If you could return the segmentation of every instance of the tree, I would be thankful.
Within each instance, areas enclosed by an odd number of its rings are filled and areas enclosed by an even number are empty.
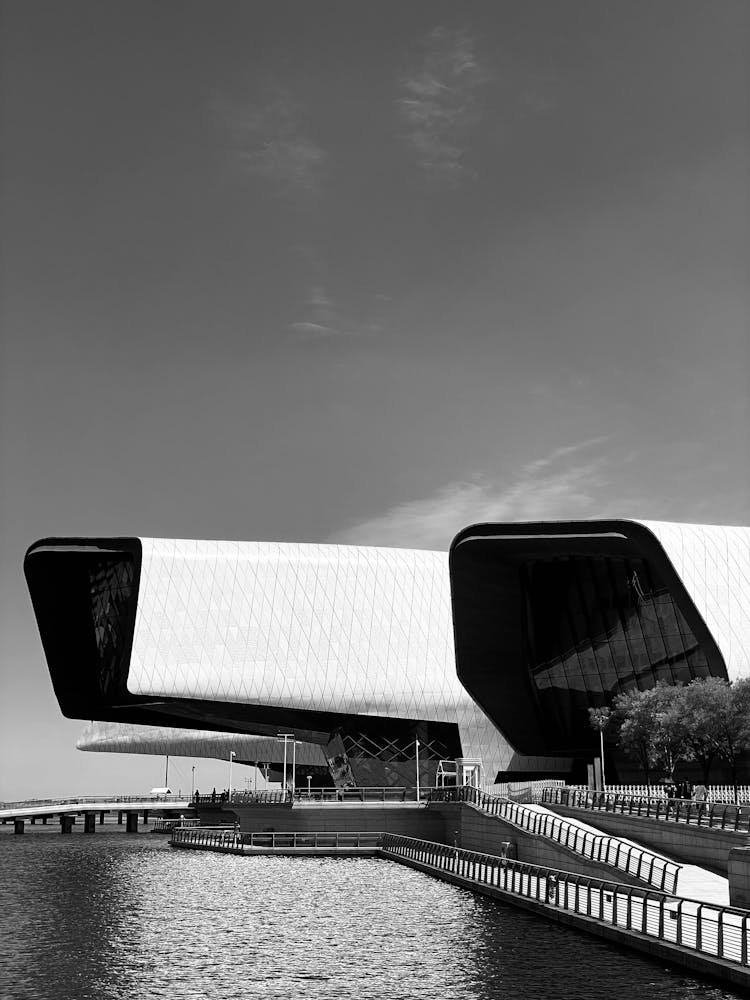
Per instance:
[[[650,787],[650,775],[655,763],[653,736],[655,725],[655,704],[650,691],[640,691],[636,690],[619,694],[614,700],[615,715],[619,725],[619,744],[624,753],[638,761],[644,773],[646,785]]]
[[[691,754],[682,710],[683,688],[658,682],[653,688],[643,691],[632,691],[618,695],[613,703],[620,724],[619,735],[619,745],[624,752],[638,761],[644,773],[646,784],[650,786],[650,774],[655,769],[663,770],[672,781],[677,762],[690,758]]]
[[[675,769],[680,760],[689,760],[692,756],[685,720],[683,707],[685,690],[683,686],[666,685],[658,682],[650,692],[653,701],[655,725],[653,736],[654,748],[654,758],[657,765],[673,782]]]
[[[600,740],[600,756],[602,788],[606,791],[606,786],[604,756],[604,740],[603,735],[605,730],[609,724],[612,716],[611,709],[607,707],[588,708],[589,722],[591,727],[599,732]]]
[[[730,766],[735,802],[738,798],[738,766],[740,759],[750,748],[750,679],[743,679],[735,682],[731,687],[727,687],[727,695],[722,703],[718,714],[716,730],[718,753]]]
[[[684,690],[682,704],[687,742],[693,757],[701,769],[704,783],[707,787],[710,782],[710,771],[713,761],[719,753],[720,748],[718,734],[721,720],[727,701],[731,696],[729,685],[725,680],[714,676],[692,680]]]

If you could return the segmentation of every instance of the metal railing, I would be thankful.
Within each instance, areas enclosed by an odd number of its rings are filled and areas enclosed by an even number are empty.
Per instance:
[[[660,820],[745,833],[750,832],[750,806],[702,802],[686,799],[622,795],[572,788],[555,788],[544,791],[543,802],[552,805],[561,805],[584,809],[647,817]]]
[[[384,857],[400,857],[481,885],[490,886],[553,908],[575,914],[742,966],[748,967],[748,911],[685,899],[677,899],[661,892],[602,880],[391,834],[384,834],[381,848]]]
[[[574,822],[515,803],[500,797],[490,795],[468,786],[440,790],[444,795],[443,800],[468,802],[485,812],[521,828],[534,835],[548,838],[592,862],[616,868],[662,891],[675,892],[682,866],[634,844],[627,844],[619,838],[584,830]],[[550,789],[548,793],[554,796],[566,789]]]
[[[172,832],[170,843],[175,844],[185,843],[208,848],[240,849],[240,834],[237,825],[226,825],[222,826],[178,826]]]
[[[252,848],[281,849],[303,849],[307,848],[336,849],[353,848],[374,849],[379,847],[383,837],[381,832],[364,831],[328,832],[266,832],[240,833],[233,827],[190,827],[180,826],[173,831],[172,844],[189,844],[202,847],[229,848],[240,850],[245,846]]]
[[[319,803],[366,802],[417,802],[417,791],[416,786],[365,786],[349,788],[323,788],[297,789],[295,793],[295,801],[304,802],[312,801]],[[419,801],[424,801],[428,799],[429,788],[420,788]]]
[[[348,802],[417,802],[417,790],[415,786],[373,786],[371,787],[333,788],[297,788],[294,792],[279,790],[254,791],[240,790],[215,792],[194,796],[191,800],[194,804],[203,806],[212,805],[287,805],[293,802],[337,803]],[[432,793],[444,790],[421,787],[419,801],[430,801]]]
[[[32,799],[6,802],[0,802],[0,811],[31,808],[39,806],[75,805],[82,804],[108,803],[123,804],[138,802],[159,803],[185,803],[189,801],[187,795],[171,794],[116,795],[82,795],[65,798]]]
[[[159,817],[154,820],[152,828],[152,832],[157,833],[170,833],[179,827],[198,827],[201,819],[192,817],[166,818]]]
[[[651,785],[641,784],[618,784],[608,783],[606,791],[610,794],[624,795],[639,798],[669,798],[666,783],[657,782]],[[735,788],[731,785],[707,785],[706,790],[706,796],[705,801],[726,804],[735,802]],[[750,804],[750,785],[743,784],[737,786],[737,803],[746,805]],[[577,790],[588,790],[586,785],[574,785]]]
[[[212,806],[219,806],[226,804],[249,805],[253,804],[274,805],[288,805],[292,800],[291,793],[283,790],[267,790],[256,792],[241,790],[236,790],[231,793],[225,791],[194,795],[190,801],[195,805]]]

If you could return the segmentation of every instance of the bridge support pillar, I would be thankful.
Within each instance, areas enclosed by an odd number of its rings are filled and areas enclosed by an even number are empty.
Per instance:
[[[84,815],[84,833],[89,834],[95,833],[96,827],[96,814],[92,812],[86,812]]]
[[[148,823],[148,810],[144,810],[143,813],[143,823],[146,824]]]
[[[126,816],[126,833],[138,833],[138,812],[127,811]]]
[[[14,834],[19,835],[24,833],[25,824],[23,819],[14,819]]]
[[[104,825],[105,820],[104,819],[105,815],[105,811],[100,811],[99,818],[99,825]]]
[[[36,821],[36,818],[32,816],[30,819],[30,821],[31,825],[35,825]]]
[[[73,826],[75,822],[75,817],[71,815],[60,815],[61,834],[71,834]]]
[[[47,826],[48,818],[47,816],[43,816],[42,819],[42,824]]]
[[[122,810],[118,810],[118,816],[117,821],[118,825],[122,825],[123,821],[123,812]]]

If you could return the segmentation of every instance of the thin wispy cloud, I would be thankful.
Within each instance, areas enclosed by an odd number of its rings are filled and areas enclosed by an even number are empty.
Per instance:
[[[307,315],[305,319],[290,324],[290,330],[302,339],[321,339],[342,336],[342,330],[336,314],[335,306],[323,285],[315,285],[309,289],[305,305]]]
[[[271,93],[258,101],[245,103],[218,97],[213,103],[213,110],[216,117],[229,134],[236,155],[246,171],[271,183],[279,193],[290,195],[310,195],[316,193],[323,177],[327,159],[325,151],[307,134],[304,127],[302,109],[287,92],[271,87]]]
[[[428,34],[424,47],[424,55],[419,67],[401,81],[401,95],[397,102],[399,114],[407,129],[407,139],[430,183],[443,188],[454,188],[475,174],[465,160],[470,132],[479,124],[481,117],[479,90],[489,77],[476,55],[474,38],[465,30],[451,30],[438,26]]]
[[[359,319],[354,320],[350,314],[346,319],[340,315],[331,297],[323,285],[314,285],[309,289],[305,304],[305,317],[290,324],[289,330],[301,340],[307,341],[334,338],[356,338],[379,334],[383,329],[382,311],[383,297],[379,294],[369,296],[370,301],[361,312]]]
[[[597,437],[579,443],[558,448],[542,458],[529,462],[507,479],[481,477],[473,481],[455,481],[447,484],[428,497],[395,505],[382,515],[354,525],[336,534],[329,540],[342,543],[446,550],[459,530],[472,523],[487,521],[553,520],[583,518],[613,513],[604,499],[610,481],[606,455],[570,463],[569,459],[605,443],[607,437]]]

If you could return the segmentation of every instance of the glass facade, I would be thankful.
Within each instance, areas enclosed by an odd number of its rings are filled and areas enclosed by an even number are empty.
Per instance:
[[[91,562],[89,569],[91,608],[95,639],[100,661],[99,689],[104,696],[115,691],[127,668],[125,658],[129,649],[129,631],[132,627],[137,591],[135,583],[135,560],[129,556],[119,554],[115,556],[100,556]]]
[[[610,704],[614,696],[624,690],[652,688],[658,680],[669,684],[682,683],[710,674],[705,654],[653,567],[645,560],[605,556],[572,556],[528,561],[520,566],[521,584],[524,600],[526,657],[539,705],[549,723],[556,727],[555,739],[574,746],[590,742],[587,708]]]

